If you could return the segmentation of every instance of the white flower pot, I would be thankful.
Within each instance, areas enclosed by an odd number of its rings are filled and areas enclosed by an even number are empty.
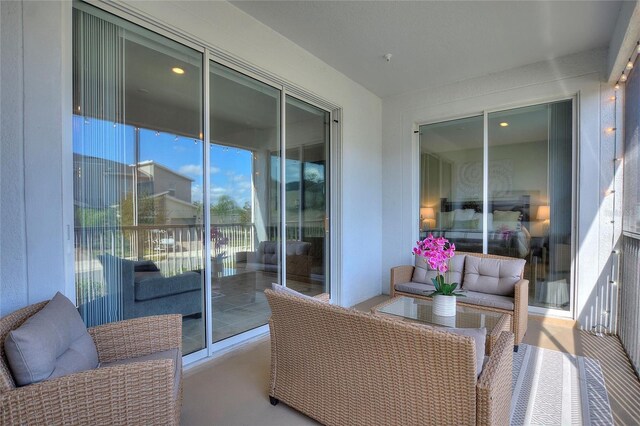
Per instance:
[[[456,296],[435,295],[433,298],[433,314],[441,317],[448,316],[456,316]]]

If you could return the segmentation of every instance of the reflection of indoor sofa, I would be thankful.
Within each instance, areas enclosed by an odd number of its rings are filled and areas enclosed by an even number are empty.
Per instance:
[[[200,273],[192,271],[169,277],[164,277],[154,263],[150,261],[130,261],[106,254],[98,257],[103,266],[105,279],[110,292],[120,288],[122,300],[122,319],[127,319],[146,316],[168,314],[180,314],[184,316],[201,314],[203,301],[202,292],[202,277]]]
[[[270,272],[278,272],[278,253],[280,249],[280,243],[273,241],[261,241],[255,251],[251,252],[239,252],[236,256],[236,261],[239,266],[245,263],[247,270]],[[287,277],[295,279],[301,279],[308,281],[310,277],[312,261],[311,250],[311,243],[303,241],[291,240],[286,242],[286,267]]]

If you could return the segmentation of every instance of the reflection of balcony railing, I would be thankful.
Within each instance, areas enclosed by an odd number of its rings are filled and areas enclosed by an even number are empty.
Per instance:
[[[623,264],[621,281],[623,285],[620,288],[619,298],[621,302],[619,311],[618,322],[618,334],[622,344],[629,357],[634,368],[637,374],[640,374],[640,334],[638,331],[640,328],[640,318],[638,306],[638,300],[640,300],[640,239],[625,235],[623,238]]]
[[[204,269],[204,254],[203,235],[217,235],[211,242],[211,259],[221,259],[225,268],[233,268],[237,251],[253,251],[255,246],[255,228],[253,224],[227,224],[212,226],[212,232],[205,234],[201,225],[149,225],[93,228],[75,228],[75,266],[77,297],[79,303],[93,299],[104,294],[104,279],[101,265],[97,256],[107,254],[129,260],[152,260],[160,269],[163,275],[172,276],[187,271]],[[224,245],[216,243],[224,240]]]

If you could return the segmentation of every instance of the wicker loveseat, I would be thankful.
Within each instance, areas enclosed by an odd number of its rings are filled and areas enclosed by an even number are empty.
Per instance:
[[[55,378],[17,388],[9,368],[4,346],[0,344],[0,425],[58,425],[179,425],[182,400],[182,365],[170,359],[153,359],[155,354],[165,351],[177,351],[179,359],[181,352],[181,331],[182,323],[180,315],[162,315],[135,319],[102,325],[88,330],[95,343],[101,365],[112,365]],[[43,302],[26,307],[0,319],[0,341],[4,342],[9,332],[19,327],[30,317],[41,310],[48,302]],[[149,360],[129,362],[131,358],[140,358]]]
[[[271,344],[271,380],[269,394],[272,404],[282,402],[326,425],[433,425],[508,424],[510,407],[513,333],[503,332],[478,378],[476,374],[475,344],[472,338],[446,332],[425,325],[403,322],[278,292],[265,290],[272,312],[270,322]]]
[[[527,329],[528,317],[528,290],[529,280],[523,279],[525,260],[502,256],[476,253],[457,252],[450,262],[450,281],[459,283],[462,290],[466,290],[466,297],[457,299],[457,304],[471,306],[475,308],[507,314],[511,316],[511,329],[515,336],[515,345],[521,344]],[[401,295],[417,298],[429,299],[427,295],[436,289],[431,283],[431,276],[435,276],[435,272],[429,271],[423,258],[416,256],[415,266],[407,265],[391,268],[390,296],[394,297]],[[515,285],[510,286],[509,294],[492,294],[498,287],[498,281],[503,279],[515,281]],[[483,279],[494,284],[478,290],[478,283],[482,283]],[[475,286],[470,286],[471,278],[476,279]]]

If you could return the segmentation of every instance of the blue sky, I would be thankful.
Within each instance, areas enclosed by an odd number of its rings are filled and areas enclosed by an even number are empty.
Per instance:
[[[145,129],[140,130],[140,161],[152,160],[192,179],[192,201],[203,201],[203,141]],[[101,158],[133,165],[135,156],[134,130],[132,126],[109,123],[94,119],[86,119],[80,116],[74,115],[74,133],[73,137],[74,153]],[[209,192],[211,203],[215,204],[221,195],[231,195],[240,206],[251,200],[251,151],[211,144],[210,163],[211,188]]]

